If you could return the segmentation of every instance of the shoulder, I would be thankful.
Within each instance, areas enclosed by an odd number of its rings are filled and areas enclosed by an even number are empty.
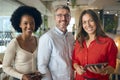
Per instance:
[[[7,51],[11,51],[11,50],[15,51],[18,47],[17,39],[15,38],[11,40],[7,46],[6,52]]]
[[[17,39],[15,38],[11,40],[9,44],[9,45],[13,45],[17,44]]]
[[[49,31],[45,33],[41,36],[40,35],[39,42],[41,44],[45,44],[51,42],[52,40],[50,33],[50,31]]]
[[[80,48],[80,44],[78,40],[75,40],[74,47],[79,48]]]
[[[73,32],[68,32],[68,36],[73,37],[74,37],[72,33]]]
[[[68,32],[68,41],[74,45],[75,39],[72,33],[73,32]]]
[[[98,39],[103,42],[109,42],[107,43],[111,42],[114,42],[114,40],[108,36],[106,37],[99,37]]]
[[[34,35],[33,37],[34,37],[38,44],[39,40],[39,37]]]
[[[44,39],[49,38],[49,32],[48,32],[44,33],[44,34],[40,36],[40,39]]]
[[[43,34],[40,38],[41,39],[47,39],[45,38],[49,39],[53,37],[54,37],[55,34],[54,29],[50,29],[50,30]]]
[[[74,39],[74,37],[72,33],[73,32],[68,32],[68,36],[73,39]]]

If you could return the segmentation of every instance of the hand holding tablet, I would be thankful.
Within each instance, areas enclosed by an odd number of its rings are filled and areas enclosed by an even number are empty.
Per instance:
[[[102,68],[103,65],[104,67],[108,65],[108,63],[98,63],[96,64],[87,64],[84,68],[84,70],[88,69],[86,68],[92,66],[93,67],[97,66],[98,68]]]

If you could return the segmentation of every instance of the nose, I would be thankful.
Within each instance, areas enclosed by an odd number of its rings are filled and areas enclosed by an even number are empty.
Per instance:
[[[61,18],[61,19],[65,20],[67,18],[66,15],[62,15]]]
[[[27,27],[30,28],[31,26],[31,24],[28,24]]]
[[[90,24],[90,22],[88,20],[86,23],[86,26],[89,26]]]
[[[27,24],[27,28],[29,29],[32,29],[33,27],[33,25],[31,24]]]

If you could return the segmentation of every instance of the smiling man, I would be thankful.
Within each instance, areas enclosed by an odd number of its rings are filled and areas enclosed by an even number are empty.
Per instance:
[[[43,74],[45,74],[45,75],[42,80],[73,80],[73,73],[71,63],[71,58],[73,47],[74,38],[72,34],[72,33],[67,32],[67,27],[69,23],[71,18],[70,11],[69,7],[65,5],[60,5],[56,7],[55,12],[55,18],[56,26],[50,30],[41,37],[40,37],[39,41],[38,56],[38,67],[39,71]]]

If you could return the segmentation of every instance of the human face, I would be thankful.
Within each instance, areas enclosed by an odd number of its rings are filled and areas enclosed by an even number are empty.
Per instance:
[[[35,28],[35,22],[33,17],[29,15],[24,15],[21,17],[20,28],[22,29],[22,33],[26,35],[31,35],[33,32]]]
[[[55,18],[56,22],[56,26],[63,32],[65,33],[67,31],[67,27],[69,23],[71,18],[70,13],[68,10],[64,9],[59,9],[56,11]]]
[[[91,34],[95,35],[96,30],[96,26],[95,22],[91,16],[90,14],[85,14],[84,16],[83,14],[82,21],[83,29],[89,34],[87,35],[91,35]]]

